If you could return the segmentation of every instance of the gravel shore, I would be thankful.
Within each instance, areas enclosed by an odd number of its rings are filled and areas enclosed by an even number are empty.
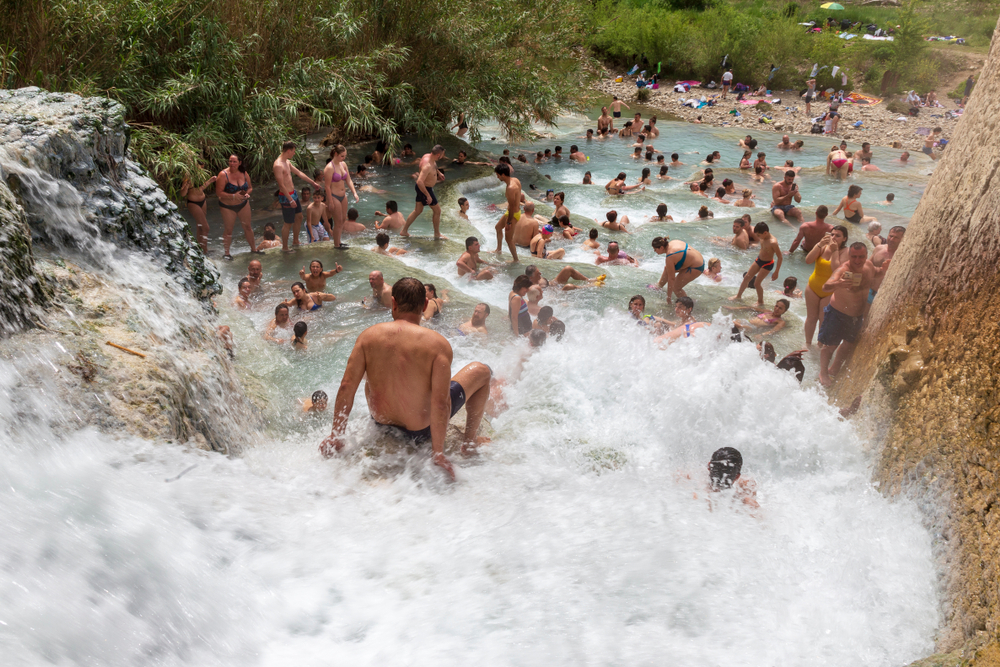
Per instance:
[[[703,123],[719,127],[745,128],[747,134],[756,135],[762,132],[805,135],[804,139],[815,141],[841,139],[854,143],[868,142],[873,145],[891,147],[896,143],[909,152],[919,152],[923,145],[923,136],[916,134],[917,128],[942,127],[944,138],[949,139],[959,118],[944,118],[944,111],[958,109],[953,100],[943,100],[944,108],[921,109],[920,116],[897,120],[901,115],[887,111],[885,101],[876,105],[845,104],[840,106],[841,117],[837,132],[830,136],[810,135],[811,118],[806,116],[804,102],[795,91],[776,91],[774,97],[782,99],[768,114],[773,119],[773,123],[760,123],[762,114],[754,106],[737,103],[735,94],[730,93],[726,101],[717,100],[715,106],[696,110],[681,105],[680,100],[687,97],[716,94],[721,90],[693,89],[686,95],[672,91],[672,83],[666,82],[667,87],[651,90],[650,99],[642,104],[691,122],[701,115]],[[637,90],[634,77],[626,77],[623,83],[616,83],[613,78],[605,77],[595,87],[598,91],[617,96],[628,104],[637,104]],[[813,103],[812,110],[817,117],[827,109],[826,103]],[[733,109],[739,110],[741,117],[737,118],[729,113]],[[861,128],[852,127],[859,120],[864,122]],[[795,109],[785,111],[786,106]]]

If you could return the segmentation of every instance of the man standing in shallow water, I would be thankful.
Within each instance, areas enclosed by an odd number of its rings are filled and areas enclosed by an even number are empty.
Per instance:
[[[425,206],[430,206],[432,210],[432,221],[435,240],[447,239],[440,234],[440,226],[441,208],[432,188],[439,182],[444,180],[444,175],[437,167],[437,161],[445,157],[445,149],[439,145],[435,145],[430,152],[424,155],[420,161],[420,170],[417,175],[415,188],[416,192],[416,201],[415,208],[407,218],[405,223],[400,232],[400,236],[409,237],[408,230],[410,226],[422,213]]]
[[[821,346],[821,360],[819,372],[820,384],[828,386],[854,348],[862,328],[864,309],[867,303],[867,297],[874,280],[875,268],[868,259],[866,245],[860,241],[850,245],[848,261],[837,268],[821,289],[825,292],[832,292],[831,300],[824,310],[824,318],[820,326],[818,340]]]
[[[413,278],[401,278],[392,288],[392,322],[377,324],[360,333],[350,356],[336,397],[332,433],[319,447],[323,456],[329,457],[345,448],[344,433],[358,387],[366,376],[365,394],[371,416],[379,424],[390,427],[399,435],[419,443],[431,441],[433,462],[444,470],[452,481],[456,478],[453,467],[443,450],[448,422],[465,404],[467,412],[462,451],[466,453],[489,440],[477,436],[489,394],[491,371],[484,363],[472,362],[451,377],[452,347],[441,334],[419,325],[426,300],[424,284]]]
[[[496,166],[494,170],[497,177],[506,186],[505,195],[507,202],[507,210],[504,216],[496,223],[497,245],[496,254],[502,254],[502,244],[505,238],[514,262],[518,261],[516,246],[514,242],[514,224],[521,219],[520,205],[522,189],[520,180],[512,177],[510,167],[502,162]]]
[[[309,177],[294,166],[290,161],[296,151],[296,143],[291,141],[286,141],[282,146],[282,152],[273,164],[273,171],[279,192],[278,200],[281,207],[284,222],[282,230],[282,247],[285,252],[289,251],[288,242],[289,231],[293,231],[293,246],[299,246],[299,235],[302,219],[302,207],[292,180],[293,173],[301,179],[310,183],[317,190],[321,189],[321,185]]]

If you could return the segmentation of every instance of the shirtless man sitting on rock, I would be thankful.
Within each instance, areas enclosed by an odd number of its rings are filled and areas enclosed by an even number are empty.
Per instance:
[[[433,462],[444,470],[451,480],[455,479],[454,467],[444,453],[445,437],[449,419],[466,405],[466,425],[462,441],[462,452],[467,453],[489,440],[477,436],[489,394],[491,371],[484,363],[472,362],[451,376],[453,352],[450,344],[441,334],[419,325],[427,297],[424,285],[414,278],[403,278],[396,282],[391,291],[392,322],[375,324],[360,334],[349,358],[335,401],[332,433],[319,445],[322,455],[329,458],[346,446],[344,434],[359,385],[366,377],[365,394],[371,416],[377,423],[389,427],[398,435],[418,443],[431,441]]]
[[[514,243],[518,248],[530,249],[530,244],[533,238],[539,234],[541,226],[545,223],[540,221],[534,216],[535,208],[535,204],[531,200],[524,203],[524,211],[513,227],[513,237]]]

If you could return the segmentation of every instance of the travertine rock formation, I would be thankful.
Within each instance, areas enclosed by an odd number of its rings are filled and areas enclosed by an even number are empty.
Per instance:
[[[929,184],[872,309],[869,324],[849,366],[849,376],[839,380],[834,393],[842,404],[863,393],[874,435],[883,448],[875,476],[888,493],[909,492],[936,499],[930,514],[944,573],[944,623],[937,641],[942,652],[965,648],[960,657],[976,665],[1000,664],[997,634],[1000,629],[1000,397],[997,392],[1000,379],[1000,273],[1000,121],[996,102],[1000,97],[1000,41],[995,37],[984,69],[971,100]]]

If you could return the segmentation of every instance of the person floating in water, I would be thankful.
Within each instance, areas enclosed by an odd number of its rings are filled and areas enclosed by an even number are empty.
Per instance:
[[[465,405],[467,413],[462,443],[462,453],[469,453],[489,440],[477,436],[488,396],[492,371],[484,364],[472,361],[451,377],[452,347],[441,334],[419,325],[426,305],[426,289],[419,280],[407,277],[399,280],[392,287],[392,322],[380,323],[368,328],[360,334],[351,353],[335,400],[333,425],[330,435],[320,445],[321,455],[330,457],[343,450],[347,443],[345,432],[358,387],[366,377],[365,394],[371,416],[379,424],[388,427],[398,435],[420,444],[431,440],[432,460],[454,481],[454,467],[443,451],[448,420]]]
[[[390,247],[389,244],[390,239],[389,235],[384,232],[379,232],[376,236],[376,247],[371,250],[378,254],[395,256],[407,254],[407,250],[397,247]]]

